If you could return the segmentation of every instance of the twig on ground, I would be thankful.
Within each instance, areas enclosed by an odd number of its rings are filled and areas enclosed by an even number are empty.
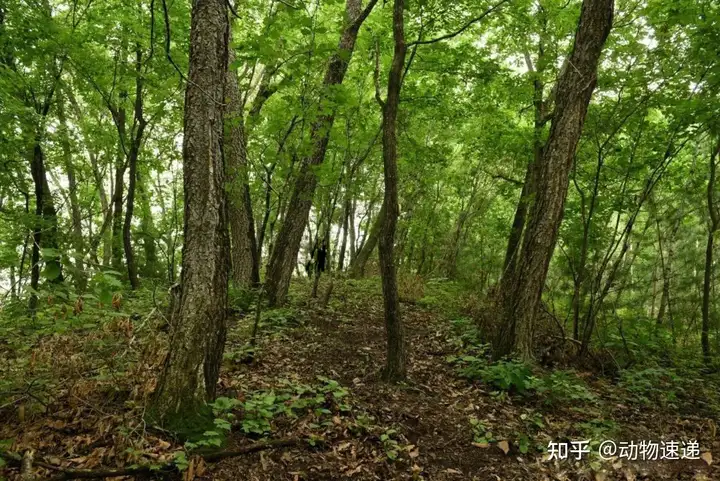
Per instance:
[[[158,474],[176,471],[176,465],[172,462],[161,465],[149,465],[115,469],[101,469],[93,470],[64,468],[40,461],[36,461],[34,465],[56,472],[58,475],[49,479],[56,481],[75,479],[98,479],[145,474]],[[288,447],[300,447],[309,446],[306,440],[297,438],[284,438],[280,439],[260,442],[233,450],[223,451],[207,454],[200,456],[207,462],[215,462],[225,459],[267,450]],[[25,457],[13,452],[0,450],[0,456],[7,461],[10,466],[23,468]]]

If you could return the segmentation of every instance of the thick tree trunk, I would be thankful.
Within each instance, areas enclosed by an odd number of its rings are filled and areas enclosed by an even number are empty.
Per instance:
[[[150,415],[159,424],[186,436],[201,434],[212,425],[214,415],[205,403],[214,398],[225,343],[228,276],[228,251],[229,245],[223,152],[224,127],[223,122],[224,88],[227,75],[229,24],[225,0],[194,0],[192,9],[188,82],[186,87],[183,152],[183,170],[185,201],[185,217],[180,304],[174,317],[169,351],[152,403]]]
[[[313,167],[320,164],[324,161],[332,127],[335,119],[335,110],[331,109],[329,113],[320,114],[312,126],[311,133],[312,154],[304,159],[300,168],[285,218],[276,239],[268,268],[266,284],[268,300],[272,306],[284,303],[288,290],[293,269],[296,265],[303,231],[307,222],[317,184],[317,178]],[[320,99],[321,111],[327,108],[324,104],[329,101],[333,91],[332,87],[342,83],[348,68],[360,27],[378,0],[371,0],[365,9],[361,11],[361,0],[346,0],[346,26],[343,31],[337,50],[328,64],[324,79],[324,92]]]
[[[259,253],[256,240],[254,220],[248,182],[246,139],[243,111],[243,105],[240,98],[237,75],[234,70],[229,69],[227,75],[226,96],[228,104],[226,108],[226,161],[228,184],[228,208],[231,236],[231,251],[232,279],[238,286],[249,287],[259,283]],[[234,61],[234,53],[230,50],[229,57],[230,64]]]
[[[548,140],[543,150],[542,161],[535,166],[535,181],[534,197],[516,268],[512,271],[505,271],[501,283],[501,326],[495,341],[495,355],[499,357],[518,352],[524,360],[532,360],[534,320],[540,304],[542,292],[562,219],[574,154],[582,129],[590,99],[596,84],[596,71],[600,55],[612,25],[614,0],[584,0],[569,64],[573,66],[564,70],[558,80],[556,106]]]
[[[387,98],[383,108],[383,155],[385,192],[381,220],[381,230],[378,243],[380,267],[384,300],[385,323],[387,339],[387,357],[383,377],[390,381],[404,380],[407,372],[407,361],[404,331],[400,315],[396,268],[394,254],[395,232],[399,215],[397,157],[397,121],[403,70],[407,49],[404,32],[404,0],[394,0],[393,23],[394,52],[388,80]]]

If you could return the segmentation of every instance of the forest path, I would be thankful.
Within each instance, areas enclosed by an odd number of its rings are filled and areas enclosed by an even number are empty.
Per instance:
[[[264,462],[258,462],[260,455],[224,461],[214,468],[216,479],[236,479],[234,473],[243,473],[249,479],[313,479],[424,479],[443,480],[530,479],[531,468],[495,446],[481,448],[474,446],[469,416],[506,422],[504,418],[515,414],[490,398],[488,394],[458,377],[444,359],[451,353],[447,346],[448,323],[435,313],[404,303],[402,310],[410,352],[408,384],[395,386],[380,381],[379,374],[385,360],[385,339],[381,296],[351,298],[340,293],[339,310],[308,307],[303,310],[309,322],[301,328],[284,332],[276,338],[265,338],[255,365],[227,373],[224,382],[241,392],[280,387],[287,378],[309,384],[317,383],[318,376],[334,379],[350,391],[349,398],[353,408],[349,417],[335,416],[335,429],[327,436],[330,450],[282,452],[263,455]],[[378,434],[384,429],[394,429],[389,436],[399,443],[399,455],[396,461],[389,460]],[[352,433],[352,425],[357,422],[358,412],[372,416],[375,428],[358,436]],[[282,435],[291,436],[299,423],[291,423]]]
[[[303,416],[274,423],[272,437],[303,437],[320,432],[327,446],[317,450],[282,450],[227,460],[212,467],[212,479],[226,480],[242,478],[252,480],[416,479],[443,480],[591,480],[720,479],[717,465],[708,466],[700,459],[647,463],[609,462],[554,463],[544,461],[547,456],[536,449],[552,441],[592,439],[700,439],[704,446],[719,444],[709,436],[705,419],[690,412],[683,415],[667,413],[665,409],[642,409],[617,396],[616,388],[603,380],[588,380],[600,402],[584,405],[572,402],[550,407],[541,400],[492,395],[488,386],[463,380],[445,359],[457,351],[457,335],[442,308],[403,303],[401,307],[409,349],[408,384],[390,385],[378,379],[385,357],[385,338],[381,297],[375,288],[349,282],[337,284],[329,308],[321,308],[318,301],[302,302],[294,314],[281,314],[296,318],[303,326],[263,336],[255,365],[225,369],[222,381],[232,394],[275,389],[295,383],[310,385],[318,383],[318,377],[333,379],[348,390],[349,413],[334,410],[321,427],[317,417]],[[491,440],[489,444],[474,443],[473,418],[481,422],[480,434]],[[527,435],[531,447],[525,455],[519,451],[518,440]],[[396,451],[397,459],[389,460],[388,451]],[[248,441],[242,436],[236,439],[243,445]],[[618,427],[614,432],[606,428],[611,425]]]

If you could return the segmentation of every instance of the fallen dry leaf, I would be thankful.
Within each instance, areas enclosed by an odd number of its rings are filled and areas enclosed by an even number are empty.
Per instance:
[[[505,440],[498,442],[497,446],[507,455],[509,451],[509,443]]]
[[[710,452],[706,452],[701,454],[701,459],[705,461],[708,465],[711,465],[713,461],[712,455]]]

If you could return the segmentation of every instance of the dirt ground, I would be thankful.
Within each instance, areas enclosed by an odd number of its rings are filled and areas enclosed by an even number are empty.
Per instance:
[[[384,362],[385,338],[380,293],[357,292],[352,284],[337,283],[329,308],[311,300],[294,302],[290,323],[263,333],[253,363],[226,361],[221,374],[219,395],[244,400],[253,392],[281,392],[291,386],[317,386],[319,382],[336,381],[344,392],[335,399],[330,391],[325,411],[300,410],[293,416],[274,416],[268,438],[316,439],[315,446],[284,447],[207,464],[192,459],[190,472],[170,477],[221,481],[240,480],[456,480],[701,480],[720,479],[720,470],[709,456],[720,451],[713,419],[703,412],[701,404],[673,409],[635,405],[620,397],[610,380],[584,375],[600,401],[594,403],[547,405],[541,398],[493,393],[491,387],[461,378],[446,358],[457,351],[449,319],[437,310],[406,302],[401,306],[410,351],[408,383],[397,385],[383,383],[378,374]],[[39,343],[30,359],[39,366],[45,363],[57,379],[56,395],[41,412],[19,414],[9,408],[0,409],[0,439],[13,439],[8,445],[17,453],[32,448],[48,467],[37,466],[36,479],[61,479],[53,466],[89,469],[126,466],[151,461],[166,462],[182,447],[164,433],[142,423],[142,402],[152,390],[162,358],[162,339],[140,334],[147,328],[122,319],[102,333],[56,338]],[[698,440],[704,459],[631,463],[618,459],[602,462],[595,457],[558,463],[541,451],[548,443],[583,439],[589,426],[596,426],[601,437],[604,421],[617,425],[612,440]],[[226,351],[232,353],[246,342],[252,316],[232,321]],[[229,437],[227,449],[250,445],[261,437],[234,429]],[[481,422],[489,442],[475,442],[471,419]],[[19,470],[5,468],[7,479],[19,479]],[[530,438],[530,448],[521,453],[521,437]],[[98,364],[114,374],[98,378]],[[115,343],[95,341],[110,335]],[[5,354],[5,362],[17,362]]]

